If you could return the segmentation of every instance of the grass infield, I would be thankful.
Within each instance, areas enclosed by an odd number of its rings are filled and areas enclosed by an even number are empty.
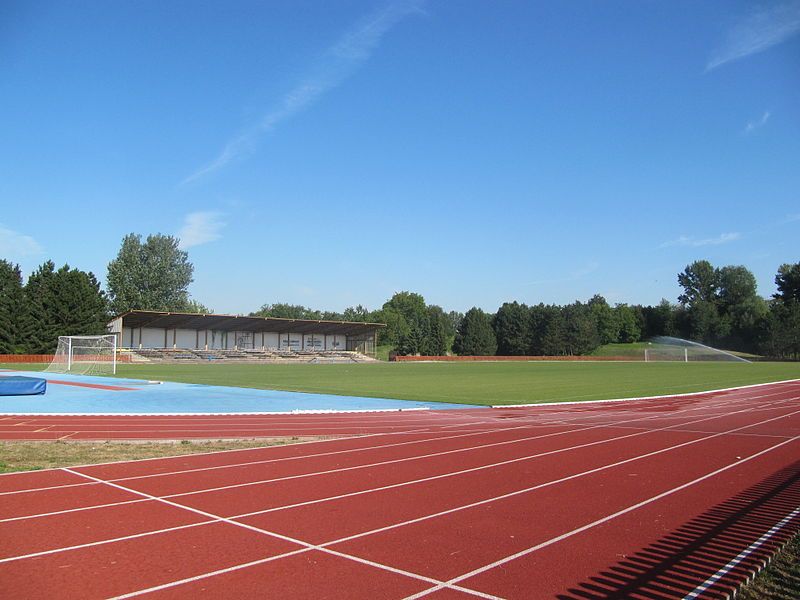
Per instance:
[[[800,363],[723,363],[561,362],[487,363],[386,363],[351,365],[160,364],[119,365],[118,377],[343,395],[487,405],[593,400],[684,393],[800,378]],[[39,369],[40,365],[7,365],[1,367]]]

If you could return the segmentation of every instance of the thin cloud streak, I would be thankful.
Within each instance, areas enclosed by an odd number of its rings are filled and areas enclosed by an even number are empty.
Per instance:
[[[561,278],[538,280],[525,283],[524,286],[558,283],[573,281],[581,279],[598,270],[601,264],[593,260],[585,266],[573,272],[569,275]]]
[[[185,219],[183,226],[177,235],[180,241],[178,246],[183,250],[218,240],[222,237],[220,231],[225,225],[221,213],[213,211],[201,211],[188,214]]]
[[[676,239],[665,242],[660,245],[661,248],[681,246],[686,247],[699,247],[724,244],[739,240],[743,236],[738,232],[732,232],[730,233],[723,233],[715,237],[698,239],[690,236],[683,235]]]
[[[43,254],[44,250],[40,244],[32,237],[18,232],[8,228],[0,224],[0,257],[13,260],[18,260],[29,257]]]
[[[762,8],[754,10],[745,18],[738,23],[729,31],[726,42],[718,49],[706,65],[706,71],[710,71],[727,63],[741,59],[754,54],[759,53],[787,40],[800,31],[800,0],[793,0],[778,4],[768,8]]]
[[[269,111],[255,124],[229,141],[214,160],[184,179],[181,184],[190,183],[254,152],[259,139],[274,129],[277,125],[309,107],[327,92],[339,86],[362,66],[371,56],[389,30],[409,15],[422,13],[419,1],[407,0],[394,3],[362,20],[323,53],[318,62],[299,84],[286,93],[276,107]]]
[[[770,111],[765,111],[762,116],[758,119],[748,122],[744,130],[744,134],[748,134],[765,125],[769,119],[771,115]]]

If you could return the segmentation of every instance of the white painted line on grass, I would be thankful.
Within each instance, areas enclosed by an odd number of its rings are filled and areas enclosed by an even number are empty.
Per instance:
[[[643,401],[659,399],[666,399],[684,397],[690,397],[699,395],[720,393],[725,392],[786,383],[800,383],[800,379],[789,379],[777,381],[710,390],[702,391],[662,395],[622,398],[593,400],[533,403],[523,404],[491,405],[491,409],[516,408],[533,408],[541,406],[550,406],[607,403],[612,403],[636,401]]]

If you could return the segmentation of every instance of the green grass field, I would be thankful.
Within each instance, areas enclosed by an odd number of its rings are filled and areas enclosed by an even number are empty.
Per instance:
[[[122,377],[293,391],[486,405],[589,400],[681,393],[800,378],[800,363],[590,363],[584,362],[488,363],[387,363],[352,365],[260,365],[238,364],[120,365],[117,376]],[[16,365],[0,365],[10,369]],[[42,367],[29,365],[33,369]]]

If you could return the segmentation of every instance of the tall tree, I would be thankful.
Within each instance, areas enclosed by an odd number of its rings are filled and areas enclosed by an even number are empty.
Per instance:
[[[161,234],[149,235],[143,244],[141,235],[131,233],[124,237],[117,257],[108,264],[107,284],[111,308],[116,314],[136,309],[144,310],[183,311],[189,307],[188,287],[193,280],[193,264],[189,261],[187,252],[179,248],[179,240],[175,237]]]
[[[800,302],[800,262],[792,264],[784,264],[779,267],[778,273],[775,278],[775,282],[779,291],[774,297],[785,304],[792,301]]]
[[[751,350],[755,350],[760,336],[758,331],[767,315],[768,307],[766,301],[757,294],[757,286],[755,277],[745,266],[727,266],[719,269],[719,308],[721,316],[729,324],[730,330],[724,342],[727,347]]]
[[[450,320],[441,307],[437,305],[431,305],[427,307],[428,327],[428,339],[426,351],[426,355],[437,356],[441,356],[447,354],[451,347],[453,334],[449,331],[451,324]]]
[[[44,354],[52,352],[57,344],[57,340],[59,328],[55,315],[56,300],[55,295],[55,264],[51,261],[46,261],[31,274],[24,288],[25,312],[22,324],[21,335],[24,341],[25,352],[33,354]]]
[[[601,344],[615,343],[620,341],[620,324],[618,320],[618,313],[611,308],[604,297],[600,295],[594,295],[587,303],[596,322]]]
[[[687,315],[688,334],[692,339],[705,342],[712,342],[726,336],[730,331],[730,320],[722,316],[719,311],[719,272],[707,260],[700,260],[688,265],[683,272],[678,275],[678,281],[684,291],[679,297],[679,301],[686,310]]]
[[[571,355],[583,355],[588,354],[600,345],[600,340],[595,321],[588,306],[579,301],[567,306],[561,311],[564,319],[565,353]]]
[[[382,340],[392,345],[399,354],[416,354],[425,352],[428,332],[428,316],[424,298],[419,294],[403,291],[394,294],[383,306],[381,312],[381,319],[387,326],[382,335]]]
[[[566,325],[562,307],[554,305],[546,307],[541,328],[540,354],[547,356],[556,356],[568,354],[566,338]]]
[[[514,301],[510,303],[504,303],[498,310],[492,321],[497,340],[497,353],[504,356],[525,355],[528,349],[530,311],[527,306]]]
[[[453,349],[458,355],[472,356],[485,356],[494,355],[497,349],[497,342],[491,324],[491,317],[479,308],[474,307],[467,312],[461,322],[455,337]]]
[[[719,283],[719,272],[706,260],[699,260],[687,266],[678,276],[679,285],[683,288],[683,292],[679,297],[680,303],[690,307],[698,301],[714,303],[717,298]]]
[[[14,354],[22,351],[22,333],[21,328],[24,317],[25,306],[21,272],[19,266],[4,260],[0,260],[0,354]]]
[[[76,269],[71,269],[67,264],[55,272],[53,280],[53,305],[51,309],[53,313],[58,335],[101,335],[107,333],[108,312],[106,299],[94,274]]]
[[[642,326],[639,319],[641,313],[637,309],[626,304],[617,304],[614,310],[617,322],[619,325],[619,341],[623,343],[630,343],[640,341],[642,332]]]

